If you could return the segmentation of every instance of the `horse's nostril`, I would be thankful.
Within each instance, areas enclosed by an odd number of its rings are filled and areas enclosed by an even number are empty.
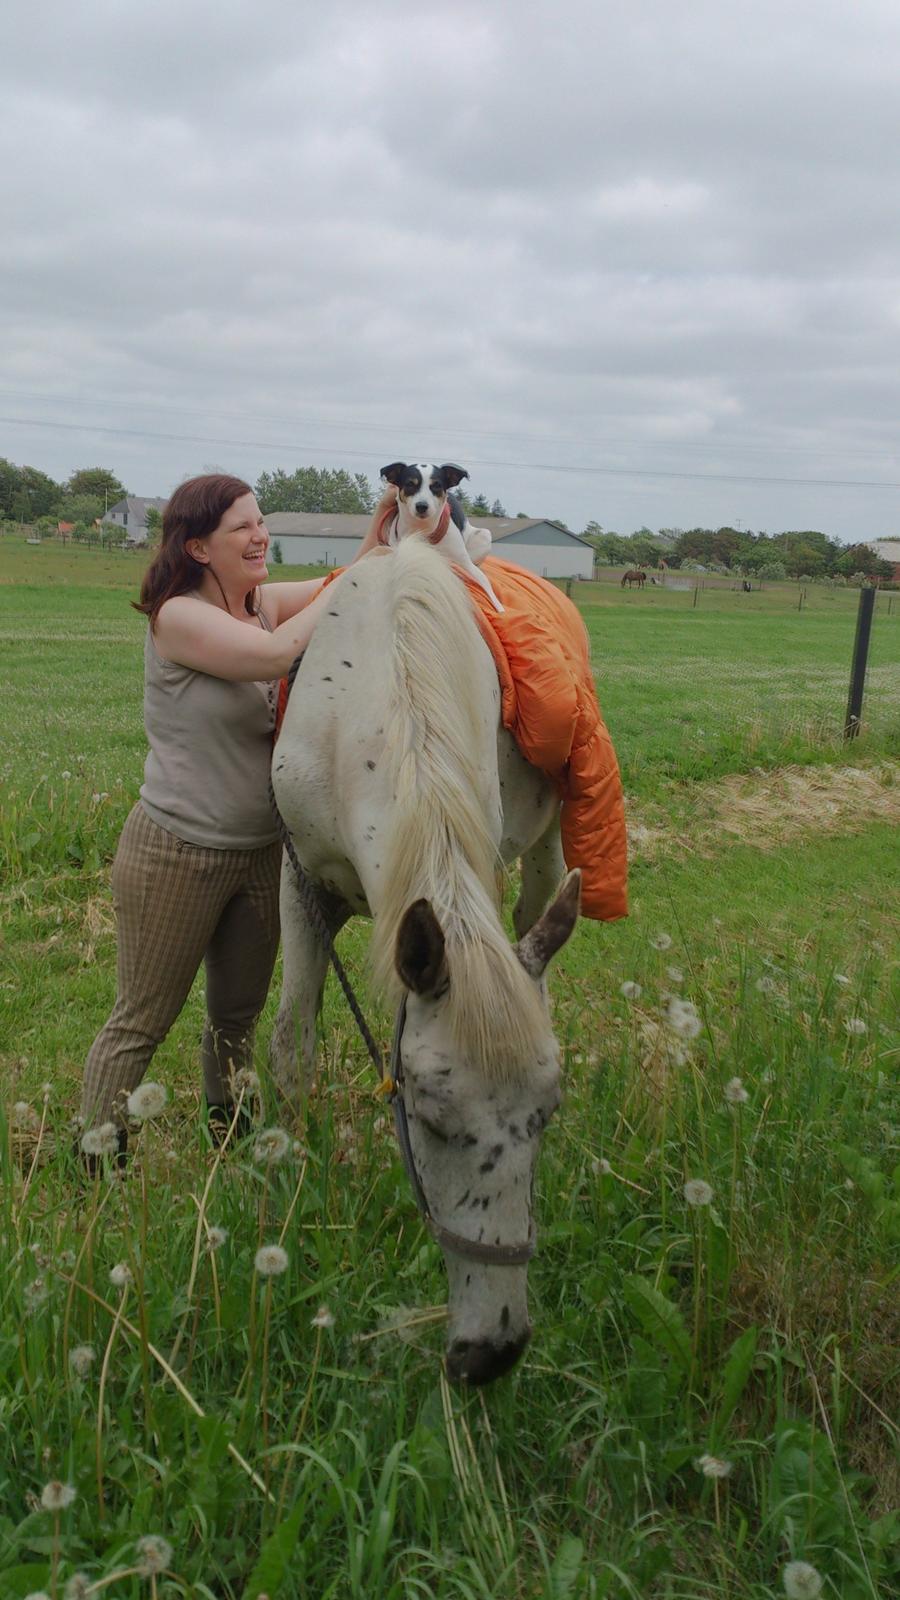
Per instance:
[[[488,1341],[473,1342],[463,1339],[454,1341],[447,1352],[446,1363],[449,1376],[454,1380],[477,1386],[487,1384],[502,1376],[516,1364],[530,1338],[531,1331],[528,1327],[522,1336],[498,1346]]]

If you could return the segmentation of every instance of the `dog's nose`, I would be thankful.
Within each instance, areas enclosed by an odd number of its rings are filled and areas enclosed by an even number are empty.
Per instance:
[[[415,504],[415,510],[418,516],[426,515],[429,509],[429,505],[427,501],[417,501]]]

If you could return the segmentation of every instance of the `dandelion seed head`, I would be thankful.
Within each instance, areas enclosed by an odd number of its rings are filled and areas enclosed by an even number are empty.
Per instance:
[[[642,987],[640,983],[632,980],[625,980],[620,987],[620,992],[624,998],[631,1000],[636,1000],[640,998],[642,994]]]
[[[133,1275],[128,1264],[123,1261],[114,1265],[110,1271],[109,1278],[114,1287],[122,1289],[126,1287],[133,1282]]]
[[[695,1464],[706,1478],[720,1480],[726,1478],[732,1472],[732,1463],[716,1456],[706,1453],[701,1456]]]
[[[148,1081],[140,1085],[128,1095],[126,1102],[127,1113],[133,1118],[140,1121],[149,1120],[160,1115],[168,1102],[168,1091],[164,1085],[156,1082]]]
[[[119,1149],[119,1131],[115,1123],[107,1122],[99,1126],[86,1130],[81,1139],[81,1151],[88,1156],[111,1156],[117,1154]]]
[[[89,1345],[79,1345],[70,1350],[69,1357],[69,1364],[72,1371],[77,1377],[82,1378],[86,1377],[90,1371],[96,1358],[95,1350]]]
[[[612,1169],[608,1159],[595,1157],[591,1161],[591,1171],[596,1176],[603,1176],[611,1174]]]
[[[238,1094],[243,1091],[245,1095],[254,1095],[258,1093],[260,1087],[258,1073],[248,1068],[241,1068],[232,1074],[233,1090]]]
[[[316,1314],[311,1320],[311,1326],[318,1328],[325,1329],[333,1327],[335,1319],[333,1315],[326,1306],[321,1305]]]
[[[696,1208],[708,1206],[711,1202],[713,1197],[713,1188],[703,1179],[691,1179],[686,1182],[683,1187],[684,1198],[689,1205]]]
[[[18,1101],[13,1105],[10,1116],[10,1121],[13,1128],[17,1130],[34,1130],[39,1124],[39,1120],[33,1107],[27,1101]]]
[[[782,1576],[785,1593],[789,1600],[814,1600],[820,1595],[823,1585],[822,1577],[815,1567],[804,1561],[792,1561],[784,1567]]]
[[[228,1230],[219,1226],[213,1225],[208,1227],[206,1243],[206,1249],[211,1253],[216,1251],[224,1245],[228,1237]]]
[[[88,1575],[80,1572],[74,1572],[65,1585],[63,1592],[63,1600],[86,1600],[90,1589],[92,1580]]]
[[[25,1600],[50,1600],[50,1596],[44,1591],[32,1591],[30,1594],[26,1595]]]
[[[862,1036],[866,1034],[867,1030],[867,1023],[861,1018],[853,1016],[845,1019],[844,1026],[845,1030],[849,1036]]]
[[[254,1156],[256,1160],[272,1164],[282,1161],[290,1152],[292,1144],[291,1136],[283,1129],[279,1127],[273,1127],[260,1131],[254,1146]]]
[[[733,1106],[747,1103],[749,1095],[740,1078],[736,1075],[724,1087],[724,1096],[727,1103]]]
[[[139,1558],[137,1564],[139,1574],[146,1577],[161,1573],[170,1567],[173,1556],[172,1546],[161,1535],[145,1535],[138,1539],[136,1547]]]
[[[673,942],[671,936],[664,931],[660,931],[650,939],[650,945],[658,951],[663,952],[671,948]]]
[[[46,1281],[42,1276],[38,1276],[25,1286],[23,1293],[23,1299],[27,1313],[32,1313],[45,1303],[49,1296],[49,1290]]]
[[[257,1250],[254,1260],[255,1268],[258,1274],[263,1277],[270,1277],[280,1275],[288,1268],[288,1253],[279,1245],[266,1245]]]
[[[669,1000],[666,1012],[666,1024],[679,1038],[690,1039],[696,1038],[702,1030],[702,1023],[692,1002],[673,997]]]
[[[841,986],[850,986],[851,981],[848,975],[835,971],[833,974],[833,979],[835,983]]]
[[[76,1499],[76,1491],[74,1487],[59,1480],[51,1480],[44,1487],[41,1493],[41,1505],[44,1510],[56,1512],[67,1508]]]
[[[757,979],[755,985],[757,991],[764,994],[774,992],[776,988],[776,983],[774,978],[767,974]]]
[[[666,966],[665,972],[668,979],[675,985],[681,985],[684,981],[684,974],[682,969],[674,965]]]

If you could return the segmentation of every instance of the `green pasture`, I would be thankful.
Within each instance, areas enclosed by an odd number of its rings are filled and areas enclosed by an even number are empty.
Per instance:
[[[535,1339],[515,1373],[483,1394],[450,1391],[440,1376],[444,1282],[439,1253],[420,1226],[366,1059],[330,984],[322,1028],[323,1073],[293,1154],[273,1168],[255,1159],[252,1139],[217,1163],[200,1125],[197,1047],[203,1012],[200,984],[151,1069],[171,1092],[167,1110],[138,1136],[128,1181],[80,1182],[71,1156],[82,1059],[114,996],[115,941],[108,864],[141,776],[141,618],[129,608],[145,558],[0,541],[2,963],[0,1002],[0,1597],[76,1595],[481,1600],[756,1600],[783,1595],[786,1563],[808,1562],[827,1597],[888,1600],[900,1585],[898,1245],[900,1241],[897,822],[900,599],[878,596],[862,738],[840,743],[858,595],[809,587],[802,611],[796,586],[680,593],[575,585],[634,815],[652,816],[660,841],[632,864],[630,918],[612,926],[583,922],[554,967],[551,997],[565,1064],[565,1103],[547,1133],[538,1182],[539,1250],[529,1276]],[[851,787],[860,768],[889,803],[800,826],[788,837],[693,828],[735,776],[760,791],[788,762]],[[274,993],[259,1028],[260,1127],[278,1120],[264,1077]],[[288,1272],[263,1283],[252,1267],[257,1244],[284,1241]],[[698,1037],[679,1041],[665,1023],[673,993],[696,1006]],[[165,1574],[142,1576],[138,1540],[152,1534],[172,1546]],[[365,993],[365,925],[342,935],[342,952]],[[46,1510],[40,1494],[55,1479],[75,1490],[71,1505]],[[683,1185],[699,1178],[712,1189],[709,1205],[688,1205]],[[229,1231],[215,1254],[205,1248],[207,1224]],[[69,1358],[82,1345],[95,1353],[79,1374]],[[122,1289],[108,1275],[119,1262],[132,1274]]]

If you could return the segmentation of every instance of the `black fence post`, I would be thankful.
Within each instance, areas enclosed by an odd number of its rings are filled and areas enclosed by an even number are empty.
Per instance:
[[[860,592],[859,604],[844,732],[845,740],[857,736],[860,729],[864,687],[869,643],[876,591],[874,587],[864,585]]]

